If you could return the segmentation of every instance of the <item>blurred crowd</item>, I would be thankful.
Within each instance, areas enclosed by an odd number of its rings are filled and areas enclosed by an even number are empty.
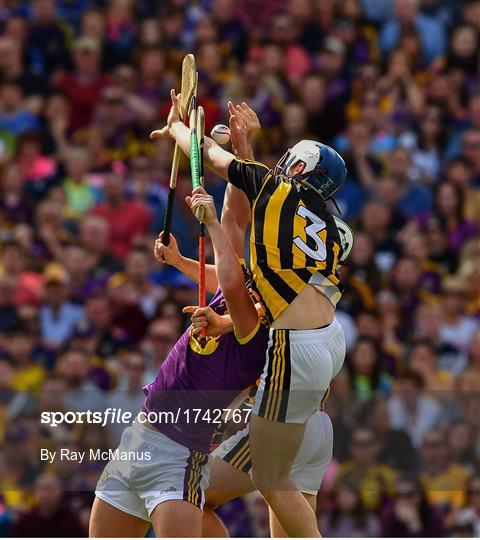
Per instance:
[[[333,145],[345,158],[349,176],[337,199],[343,218],[355,229],[356,241],[349,265],[341,271],[346,290],[337,312],[346,333],[348,352],[344,368],[332,386],[328,409],[335,426],[335,452],[318,501],[319,528],[325,536],[480,536],[480,0],[0,0],[0,536],[84,536],[95,484],[104,463],[40,462],[38,448],[113,448],[119,440],[122,426],[81,425],[50,429],[38,421],[41,411],[102,409],[109,406],[137,412],[143,402],[142,386],[150,381],[187,323],[180,309],[197,301],[195,284],[153,260],[153,240],[162,229],[172,154],[170,140],[149,141],[149,130],[164,126],[171,87],[179,88],[180,65],[185,52],[194,52],[199,73],[198,102],[205,108],[208,133],[216,122],[228,123],[227,101],[246,102],[258,113],[262,128],[254,142],[256,159],[273,167],[286,148],[305,137]],[[233,536],[266,536],[269,518],[261,496],[255,494],[219,509]],[[190,190],[188,166],[183,162],[177,186],[173,230],[183,255],[196,258],[197,226],[183,200]],[[221,206],[224,183],[210,174],[205,184]]]

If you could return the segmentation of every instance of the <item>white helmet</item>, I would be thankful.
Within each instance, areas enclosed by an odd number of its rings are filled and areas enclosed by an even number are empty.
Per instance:
[[[339,233],[340,241],[342,249],[342,253],[340,259],[341,262],[345,262],[350,254],[353,248],[354,242],[354,235],[352,230],[349,225],[342,220],[336,216],[333,216],[336,225]]]

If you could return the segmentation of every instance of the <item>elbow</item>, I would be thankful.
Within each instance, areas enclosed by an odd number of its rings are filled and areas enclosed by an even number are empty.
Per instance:
[[[234,275],[229,275],[226,279],[222,279],[219,283],[223,294],[226,299],[235,297],[244,287],[244,280]]]

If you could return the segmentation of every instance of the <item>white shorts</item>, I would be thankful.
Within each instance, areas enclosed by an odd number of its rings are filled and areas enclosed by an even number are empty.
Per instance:
[[[322,404],[328,395],[331,379],[337,375],[343,364],[346,349],[344,332],[339,322],[335,318],[331,324],[323,328],[308,330],[290,330],[270,329],[270,336],[266,356],[267,360],[256,395],[253,413],[268,420],[291,423],[304,423]]]
[[[98,481],[95,493],[97,497],[118,509],[147,521],[151,521],[150,516],[158,504],[170,500],[185,500],[203,509],[204,493],[209,481],[209,456],[201,452],[189,449],[175,442],[161,433],[147,428],[137,421],[131,426],[124,430],[118,450],[120,459],[112,459],[106,466]]]
[[[307,421],[304,436],[291,470],[291,476],[298,489],[304,493],[316,495],[320,488],[326,470],[332,458],[333,448],[333,428],[330,418],[325,412],[317,411]],[[246,473],[251,473],[252,464],[248,440],[249,436],[249,428],[248,426],[226,440],[214,451],[213,455],[220,458],[234,467]]]

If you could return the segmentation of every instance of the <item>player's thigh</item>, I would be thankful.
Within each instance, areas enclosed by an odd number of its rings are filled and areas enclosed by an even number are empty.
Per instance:
[[[269,510],[269,518],[271,537],[274,538],[286,538],[287,535],[270,507]],[[317,495],[302,493],[305,498],[315,513],[317,502]]]
[[[250,447],[254,479],[260,474],[269,476],[290,475],[290,471],[293,463],[301,444],[305,430],[305,424],[295,423],[285,423],[268,420],[252,413],[250,425]]]
[[[332,458],[333,450],[333,428],[331,420],[325,412],[318,411],[308,419],[305,432],[301,446],[293,464],[291,478],[295,484],[302,493],[317,493],[320,489],[324,476]]]
[[[91,513],[89,527],[89,538],[96,538],[121,537],[135,537],[140,538],[144,537],[150,527],[150,523],[144,520],[120,510],[100,499],[97,496],[94,501]]]
[[[156,538],[173,537],[200,537],[202,530],[202,512],[199,507],[185,500],[180,499],[176,500],[168,500],[157,505],[151,515],[152,524]]]
[[[205,493],[205,506],[211,509],[215,509],[218,506],[232,499],[246,494],[256,489],[249,474],[238,469],[218,457],[213,457],[211,464],[209,485]]]

